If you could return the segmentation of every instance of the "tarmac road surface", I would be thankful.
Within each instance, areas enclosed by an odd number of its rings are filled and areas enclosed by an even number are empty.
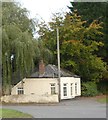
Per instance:
[[[106,118],[106,104],[98,103],[96,100],[92,99],[83,99],[77,98],[79,99],[66,100],[59,102],[61,103],[53,104],[26,104],[22,105],[20,104],[14,105],[16,104],[12,105],[2,105],[3,108],[8,108],[17,110],[27,113],[31,114],[34,118]]]

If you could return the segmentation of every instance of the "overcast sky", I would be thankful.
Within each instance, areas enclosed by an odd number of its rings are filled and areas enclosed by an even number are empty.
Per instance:
[[[52,13],[54,13],[58,12],[62,10],[63,11],[69,11],[69,8],[68,10],[67,6],[71,6],[70,1],[73,1],[71,0],[18,0],[16,1],[20,1],[21,5],[26,8],[30,11],[30,17],[33,18],[37,16],[37,15],[41,17],[47,22],[50,20]]]

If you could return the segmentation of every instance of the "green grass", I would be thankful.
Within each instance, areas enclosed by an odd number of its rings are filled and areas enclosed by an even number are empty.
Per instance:
[[[98,102],[103,103],[108,103],[108,97],[103,98],[97,99]]]
[[[20,111],[8,109],[0,109],[0,118],[32,118],[32,116],[28,114],[20,112]]]

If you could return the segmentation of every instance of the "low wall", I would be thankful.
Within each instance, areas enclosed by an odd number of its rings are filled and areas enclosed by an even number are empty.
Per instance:
[[[32,95],[11,95],[7,96],[2,96],[1,98],[1,102],[10,103],[55,103],[59,102],[58,99],[58,95],[49,95],[45,96],[47,95],[42,96]]]

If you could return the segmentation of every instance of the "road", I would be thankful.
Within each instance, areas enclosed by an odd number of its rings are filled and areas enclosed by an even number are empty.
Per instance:
[[[97,102],[93,99],[74,99],[70,100],[67,100],[59,102],[61,103],[53,104],[36,104],[20,105],[4,105],[1,107],[5,108],[9,108],[21,111],[27,113],[31,114],[34,118],[106,118],[106,104],[99,103]]]

